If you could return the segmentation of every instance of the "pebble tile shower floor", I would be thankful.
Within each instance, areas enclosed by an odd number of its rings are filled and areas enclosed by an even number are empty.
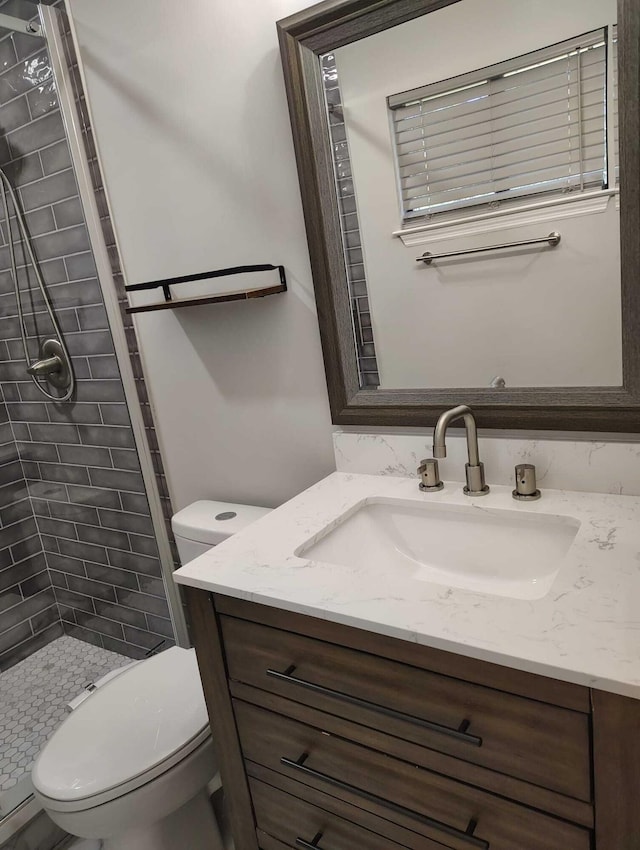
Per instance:
[[[85,686],[111,671],[131,661],[129,658],[68,636],[63,636],[50,643],[26,659],[0,674],[0,818],[8,813],[31,793],[30,776],[31,765],[44,744],[66,716],[68,702],[80,693]]]

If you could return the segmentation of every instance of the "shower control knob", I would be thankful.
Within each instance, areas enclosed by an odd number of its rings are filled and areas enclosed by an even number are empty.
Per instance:
[[[75,384],[72,374],[70,360],[66,349],[58,339],[46,339],[42,345],[40,353],[41,359],[28,366],[26,372],[35,378],[44,379],[54,387],[72,392]]]
[[[515,488],[512,494],[514,499],[518,500],[527,501],[538,500],[541,496],[541,492],[537,487],[535,466],[532,464],[518,464],[515,468]]]
[[[61,359],[58,355],[53,355],[53,356],[33,363],[26,370],[29,375],[36,376],[46,376],[58,372],[60,372],[63,367],[63,363]]]

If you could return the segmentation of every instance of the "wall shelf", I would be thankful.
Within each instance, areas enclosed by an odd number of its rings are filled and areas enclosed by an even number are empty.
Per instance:
[[[131,314],[202,305],[254,299],[287,291],[286,273],[283,266],[267,264],[234,267],[144,283],[128,285],[124,288],[128,292],[162,289],[165,300],[157,303],[126,307],[126,313]],[[279,284],[243,290],[232,291],[202,296],[174,299],[170,287],[174,285],[232,275],[276,270],[279,274]]]

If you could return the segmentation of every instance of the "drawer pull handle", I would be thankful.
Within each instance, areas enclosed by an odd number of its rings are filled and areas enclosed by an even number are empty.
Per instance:
[[[322,850],[319,847],[319,841],[321,840],[323,833],[319,831],[314,837],[311,842],[307,842],[307,841],[299,837],[297,837],[295,841],[296,845],[307,850]]]
[[[306,775],[329,784],[338,789],[352,793],[368,801],[391,810],[395,813],[412,818],[433,829],[462,841],[466,841],[470,846],[485,850],[489,850],[489,842],[474,835],[477,824],[475,819],[471,818],[465,832],[454,827],[391,802],[369,792],[308,767],[305,763],[310,754],[305,752],[296,760],[292,760],[285,757],[280,757],[280,763]],[[309,850],[312,845],[301,844]],[[321,835],[315,836],[320,840]]]
[[[266,672],[268,676],[312,691],[323,695],[332,697],[347,703],[370,710],[388,717],[406,722],[478,747],[482,746],[482,738],[467,732],[470,722],[465,718],[457,729],[400,712],[357,697],[298,678],[292,675],[296,668],[292,665],[284,673],[269,669]]]

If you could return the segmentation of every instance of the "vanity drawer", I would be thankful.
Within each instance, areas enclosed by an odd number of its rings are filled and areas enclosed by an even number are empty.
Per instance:
[[[590,832],[473,787],[329,734],[324,731],[239,701],[233,701],[243,754],[250,774],[254,762],[296,781],[297,795],[304,800],[309,788],[317,789],[454,850],[567,850],[588,850],[591,846]]]
[[[250,779],[250,788],[258,830],[271,836],[289,847],[299,850],[312,843],[322,850],[399,850],[406,847],[416,850],[444,850],[445,845],[431,841],[418,834],[394,825],[364,811],[320,792],[308,789],[315,801],[309,802],[257,779]],[[278,776],[274,774],[268,778],[278,786]],[[395,842],[388,834],[394,834]],[[264,771],[267,776],[272,772]]]
[[[584,801],[591,801],[589,717],[582,713],[499,691],[316,639],[223,615],[221,619],[230,678],[454,757]]]

